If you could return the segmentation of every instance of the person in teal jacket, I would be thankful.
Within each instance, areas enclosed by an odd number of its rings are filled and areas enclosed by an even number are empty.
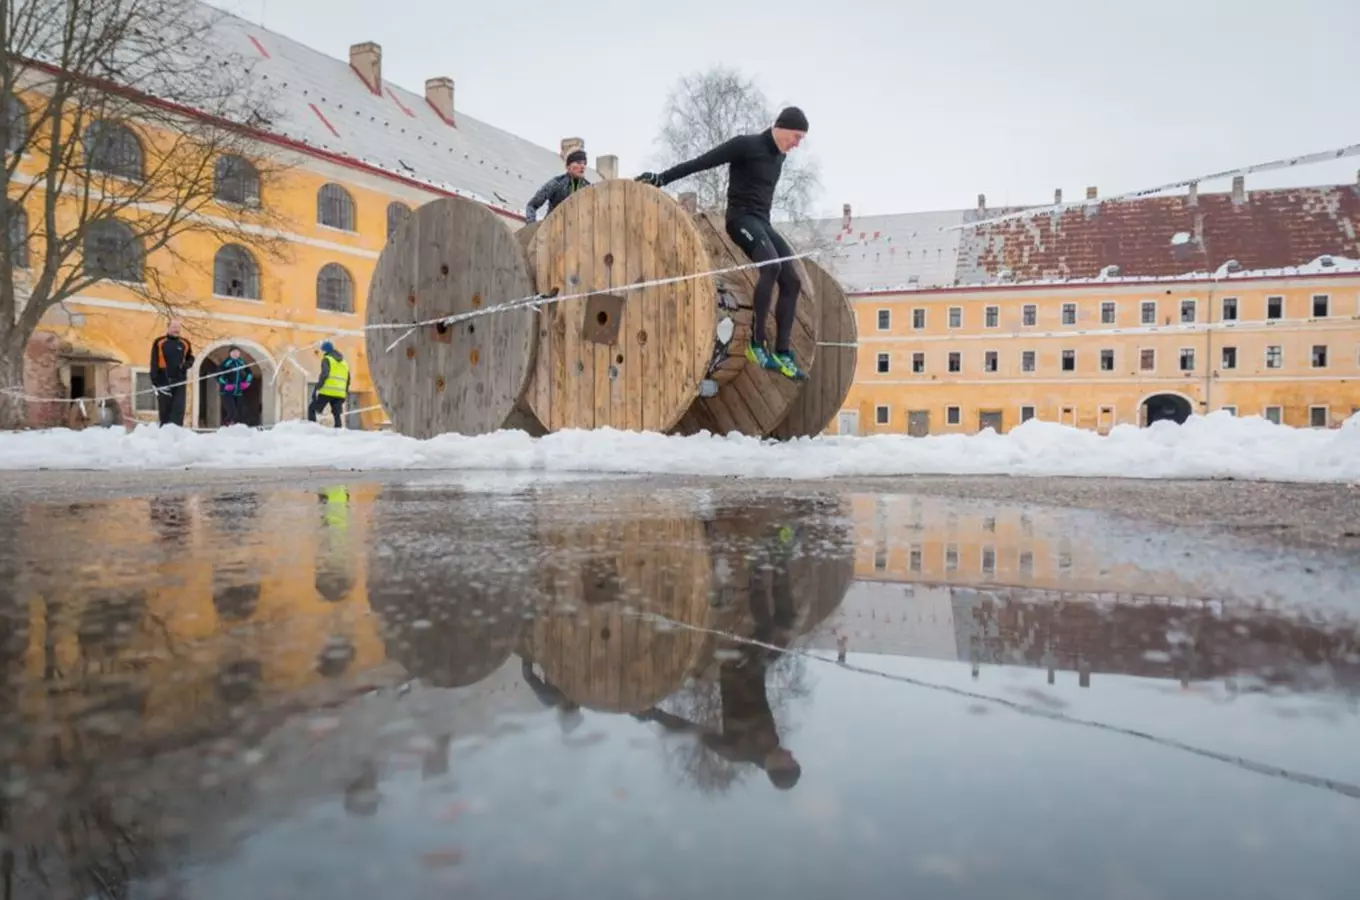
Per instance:
[[[221,403],[221,422],[224,427],[243,421],[244,394],[253,382],[253,367],[243,359],[239,347],[231,346],[227,359],[223,363],[217,377]]]

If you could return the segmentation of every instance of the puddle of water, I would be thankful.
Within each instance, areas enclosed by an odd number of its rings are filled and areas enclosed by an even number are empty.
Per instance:
[[[1115,895],[1348,896],[1359,826],[1357,570],[1345,561],[1069,512],[816,489],[769,496],[729,487],[671,489],[638,483],[509,482],[492,486],[338,484],[318,491],[222,492],[13,507],[0,530],[0,693],[0,882],[15,896],[239,896],[373,896],[703,896],[747,890],[774,895]]]

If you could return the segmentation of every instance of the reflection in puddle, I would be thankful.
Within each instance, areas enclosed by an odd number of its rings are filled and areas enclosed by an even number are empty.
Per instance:
[[[1008,713],[1092,726],[1252,774],[1252,759],[1273,760],[1302,787],[1331,786],[1344,795],[1360,774],[1337,760],[1343,728],[1353,741],[1360,649],[1350,620],[1317,614],[1306,601],[1346,595],[1354,570],[1281,558],[1072,513],[816,490],[782,495],[567,481],[474,492],[457,486],[340,484],[322,490],[172,495],[21,508],[7,526],[11,586],[0,589],[0,813],[5,888],[14,896],[157,896],[199,879],[191,896],[231,896],[232,866],[264,883],[289,872],[372,871],[411,882],[412,897],[450,886],[422,880],[424,870],[517,874],[506,895],[537,895],[544,884],[613,896],[596,867],[547,876],[495,840],[517,822],[554,849],[541,857],[594,859],[595,828],[632,837],[623,869],[670,875],[673,896],[710,896],[703,872],[736,871],[735,847],[784,860],[791,896],[820,882],[788,857],[809,834],[825,842],[852,883],[962,877],[975,835],[940,822],[935,849],[902,860],[865,835],[912,830],[902,810],[920,805],[971,754],[1029,745],[1028,772],[1053,798],[1050,767],[1075,739],[1032,734]],[[1074,822],[1123,794],[1126,777],[1175,792],[1194,782],[1216,800],[1185,815],[1209,828],[1230,796],[1185,762],[1123,747],[1087,758],[1112,761],[1077,799],[1052,808]],[[404,839],[418,874],[378,845],[341,843],[316,860],[339,820],[397,833],[425,817],[457,830],[466,847]],[[1324,895],[1341,863],[1319,844],[1310,874]],[[1024,779],[978,796],[977,803],[1021,803]],[[359,897],[364,879],[339,877],[320,893]],[[1029,890],[1052,894],[1051,876],[1029,873]],[[1278,808],[1311,817],[1310,801],[1290,799]],[[1208,732],[1209,707],[1236,718]],[[1275,723],[1289,717],[1298,739],[1283,740]],[[1033,851],[1058,867],[1056,849]],[[682,862],[702,848],[707,865]],[[1092,871],[1073,884],[1104,884]]]

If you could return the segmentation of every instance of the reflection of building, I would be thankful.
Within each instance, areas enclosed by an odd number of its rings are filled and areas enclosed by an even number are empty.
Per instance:
[[[1017,210],[988,209],[980,196],[977,209],[854,218],[848,205],[842,219],[820,222],[821,236],[835,247],[825,263],[850,293],[861,342],[856,380],[838,421],[841,433],[975,433],[989,426],[1001,433],[1032,417],[1096,430],[1224,410],[1303,427],[1335,427],[1360,407],[1351,382],[1360,375],[1357,293],[1360,279],[1360,185],[1248,192],[1239,178],[1232,191],[1104,202],[958,229]]]
[[[382,79],[382,49],[373,43],[355,44],[347,60],[335,59],[236,16],[224,14],[211,33],[212,50],[226,59],[237,58],[277,93],[269,129],[250,133],[251,160],[235,153],[218,158],[211,201],[201,205],[217,222],[265,209],[267,230],[288,245],[282,260],[266,260],[216,234],[190,233],[153,252],[127,251],[116,280],[104,279],[46,315],[28,347],[23,381],[30,395],[84,399],[148,388],[149,349],[165,322],[138,286],[164,283],[182,301],[185,330],[199,356],[190,378],[214,372],[233,343],[260,369],[254,385],[245,395],[250,424],[266,424],[303,415],[306,389],[319,371],[319,356],[309,346],[329,336],[355,367],[351,409],[375,404],[361,332],[372,270],[389,236],[414,207],[447,195],[469,197],[490,206],[512,228],[519,227],[526,202],[545,180],[563,171],[562,155],[456,111],[453,80],[432,77],[419,95]],[[113,153],[91,156],[91,170],[139,180],[158,171],[155,149],[165,138],[136,122],[94,122]],[[188,394],[186,424],[214,427],[220,419],[212,380]],[[17,257],[19,286],[42,270],[43,228],[32,226],[38,234]],[[33,402],[28,413],[33,425],[66,423],[79,407]],[[155,396],[147,392],[122,405],[122,419],[155,420]],[[42,167],[33,150],[20,161],[15,183],[38,177]],[[27,201],[29,222],[42,222],[43,191],[37,189]],[[20,85],[18,102],[38,106],[37,88]],[[384,420],[371,412],[362,418],[370,427]]]

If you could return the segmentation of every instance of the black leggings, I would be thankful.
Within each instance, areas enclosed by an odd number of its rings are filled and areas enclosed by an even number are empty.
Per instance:
[[[775,352],[789,354],[792,329],[795,321],[798,296],[801,286],[794,263],[785,262],[760,267],[754,295],[754,340],[768,346],[766,339],[766,326],[773,290],[776,283],[779,287],[779,298],[775,313],[777,332]],[[754,263],[793,255],[793,250],[768,222],[753,214],[741,214],[727,222],[727,233]]]

